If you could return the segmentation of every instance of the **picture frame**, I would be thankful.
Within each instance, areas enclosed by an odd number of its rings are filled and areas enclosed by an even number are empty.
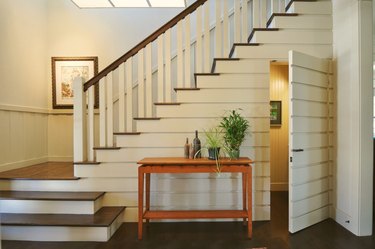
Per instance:
[[[79,76],[83,77],[85,82],[97,75],[98,71],[98,57],[94,56],[88,57],[51,57],[52,73],[52,95],[53,109],[72,109],[73,107],[74,94],[73,91],[73,81],[75,77]],[[97,109],[99,103],[98,92],[98,87],[96,84],[95,89],[95,106]]]
[[[270,122],[271,126],[281,126],[282,124],[282,101],[270,101]]]

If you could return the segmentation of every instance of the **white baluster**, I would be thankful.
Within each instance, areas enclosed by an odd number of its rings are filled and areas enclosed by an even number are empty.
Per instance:
[[[209,73],[211,64],[210,57],[210,19],[209,21],[210,10],[209,1],[206,1],[204,5],[205,10],[204,19],[204,71]]]
[[[202,67],[202,7],[200,6],[197,10],[197,19],[196,44],[196,49],[195,53],[196,61],[196,73],[201,73],[203,72]]]
[[[83,79],[80,77],[75,78],[73,83],[74,97],[74,137],[74,161],[77,162],[85,161],[87,157],[86,148],[87,141],[86,136],[86,96],[83,90]]]
[[[222,57],[222,38],[221,19],[221,0],[216,0],[215,3],[216,3],[215,7],[216,11],[215,15],[216,15],[215,35],[215,57],[219,58]]]
[[[184,55],[185,61],[184,63],[185,67],[185,75],[184,86],[188,88],[191,87],[191,79],[190,81],[191,67],[190,61],[191,53],[191,43],[190,36],[191,38],[190,25],[190,15],[188,15],[184,18],[185,24],[185,57]]]
[[[158,51],[158,73],[157,71],[158,77],[157,87],[158,91],[158,100],[156,100],[160,103],[164,102],[164,49],[163,38],[163,34],[162,34],[158,37],[157,41]]]
[[[223,11],[223,49],[224,57],[226,57],[229,55],[230,47],[229,43],[230,39],[229,28],[229,16],[228,1],[226,0],[224,0]]]
[[[183,87],[183,42],[182,25],[182,21],[179,21],[177,24],[177,87],[179,88]]]
[[[93,161],[95,160],[94,155],[94,151],[93,149],[95,145],[94,144],[95,135],[94,128],[94,115],[95,95],[95,86],[91,86],[87,91],[88,97],[88,125],[87,138],[88,144],[87,149],[88,161]]]
[[[234,0],[234,42],[237,43],[241,42],[241,33],[240,35],[241,30],[241,26],[240,9],[240,0]]]
[[[267,20],[267,1],[261,1],[260,12],[260,28],[266,28]]]
[[[129,133],[133,131],[132,125],[133,127],[133,76],[132,57],[130,57],[126,62],[126,115],[126,129]]]
[[[279,0],[271,0],[271,15],[274,13],[279,13]]]
[[[169,103],[170,101],[171,103],[172,92],[171,73],[171,32],[169,28],[165,33],[165,101]]]
[[[246,0],[242,0],[242,9],[241,13],[242,19],[242,37],[241,41],[244,43],[247,43],[249,26],[248,23],[248,1]]]
[[[99,146],[102,147],[106,147],[107,145],[106,132],[106,125],[107,127],[106,120],[107,116],[106,111],[107,113],[106,105],[107,101],[106,100],[106,81],[104,76],[99,82],[99,126],[100,124],[99,133]]]
[[[258,28],[260,28],[260,0],[253,0],[253,9],[252,7],[253,14],[252,12],[253,18],[253,29]]]
[[[285,13],[285,9],[286,5],[285,4],[285,0],[279,0],[279,9],[280,13]]]
[[[107,126],[107,145],[108,147],[112,147],[113,145],[113,71],[106,76],[106,84],[105,82],[107,93],[106,91],[107,95],[107,120],[106,118]]]
[[[145,88],[146,92],[146,117],[152,117],[152,109],[153,105],[152,100],[152,56],[152,47],[150,42],[146,47],[146,84]]]
[[[141,118],[145,117],[145,107],[144,103],[145,103],[144,83],[144,49],[140,49],[138,53],[138,117],[142,117]]]
[[[118,67],[118,71],[119,75],[118,74],[119,80],[118,82],[119,84],[118,90],[119,94],[119,105],[118,114],[119,128],[119,132],[125,132],[125,87],[126,83],[125,78],[125,63],[123,63]]]

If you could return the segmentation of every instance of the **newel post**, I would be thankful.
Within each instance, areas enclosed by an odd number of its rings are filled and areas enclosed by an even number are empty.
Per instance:
[[[74,123],[73,132],[74,140],[73,138],[74,146],[73,144],[74,152],[74,162],[81,162],[87,160],[87,152],[86,148],[87,144],[86,129],[86,98],[84,90],[83,92],[83,88],[84,82],[82,77],[76,77],[73,82],[74,98]]]

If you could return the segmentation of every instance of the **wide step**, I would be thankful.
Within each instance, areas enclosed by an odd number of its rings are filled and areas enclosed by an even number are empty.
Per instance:
[[[93,214],[99,210],[102,206],[102,198],[105,193],[103,192],[55,192],[33,191],[0,191],[0,213],[37,213],[60,214]]]
[[[5,213],[1,214],[1,219],[2,239],[7,240],[21,240],[44,241],[107,241],[114,233],[122,223],[122,218],[125,207],[103,207],[93,215],[81,214],[17,214]]]
[[[103,196],[105,192],[55,192],[35,191],[0,191],[0,200],[60,200],[83,201],[87,201],[91,200],[92,201],[96,200],[102,196]]]
[[[67,226],[90,227],[103,227],[110,226],[115,219],[124,211],[125,207],[103,207],[96,213],[92,215],[82,214],[21,214],[1,213],[1,225],[4,226],[8,225],[19,226]]]

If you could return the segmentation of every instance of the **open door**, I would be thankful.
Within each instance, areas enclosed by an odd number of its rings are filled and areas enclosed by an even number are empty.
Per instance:
[[[331,64],[329,60],[318,58],[295,51],[290,51],[289,54],[289,117],[289,158],[289,232],[294,233],[326,219],[330,217],[331,200],[332,156],[332,125],[333,119],[332,112],[333,108],[331,76]]]

